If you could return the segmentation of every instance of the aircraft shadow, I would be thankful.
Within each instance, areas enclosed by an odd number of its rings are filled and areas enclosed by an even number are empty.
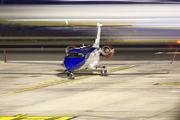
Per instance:
[[[91,72],[81,73],[76,73],[75,71],[74,75],[75,79],[77,77],[89,75],[99,75]],[[59,77],[62,78],[68,78],[68,77],[66,73],[59,73],[55,75]]]
[[[0,73],[0,74],[15,75],[32,75],[29,77],[38,77],[42,75],[55,75],[61,78],[68,78],[67,74],[61,71],[62,72],[56,73]],[[143,75],[158,74],[169,74],[169,71],[165,72],[159,73],[108,73],[108,75]],[[75,77],[85,76],[90,75],[96,76],[100,76],[100,74],[94,73],[92,72],[94,71],[80,72],[80,74],[77,70],[74,74]],[[11,77],[13,77],[12,75]]]

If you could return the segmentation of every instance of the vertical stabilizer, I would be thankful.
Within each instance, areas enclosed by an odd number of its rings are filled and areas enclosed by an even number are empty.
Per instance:
[[[100,23],[98,23],[97,26],[97,35],[94,45],[93,43],[93,47],[99,47],[100,41],[101,28],[102,24]]]

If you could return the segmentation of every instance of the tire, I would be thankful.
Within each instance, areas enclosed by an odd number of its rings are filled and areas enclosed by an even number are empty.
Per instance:
[[[107,70],[104,70],[104,76],[107,76]]]
[[[101,76],[104,76],[104,70],[101,70]]]

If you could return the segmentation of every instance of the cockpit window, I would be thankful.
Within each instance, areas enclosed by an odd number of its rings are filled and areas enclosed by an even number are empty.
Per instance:
[[[83,53],[79,52],[70,52],[65,56],[68,57],[76,58],[80,58],[84,57]]]

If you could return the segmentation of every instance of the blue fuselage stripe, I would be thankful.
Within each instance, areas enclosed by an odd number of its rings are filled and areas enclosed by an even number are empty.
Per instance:
[[[85,63],[89,57],[90,55],[96,48],[88,46],[89,47],[85,47],[71,50],[68,52],[82,52],[84,55],[85,56],[80,58],[76,57],[65,57],[64,60],[64,64],[67,70],[73,70],[81,68]]]

